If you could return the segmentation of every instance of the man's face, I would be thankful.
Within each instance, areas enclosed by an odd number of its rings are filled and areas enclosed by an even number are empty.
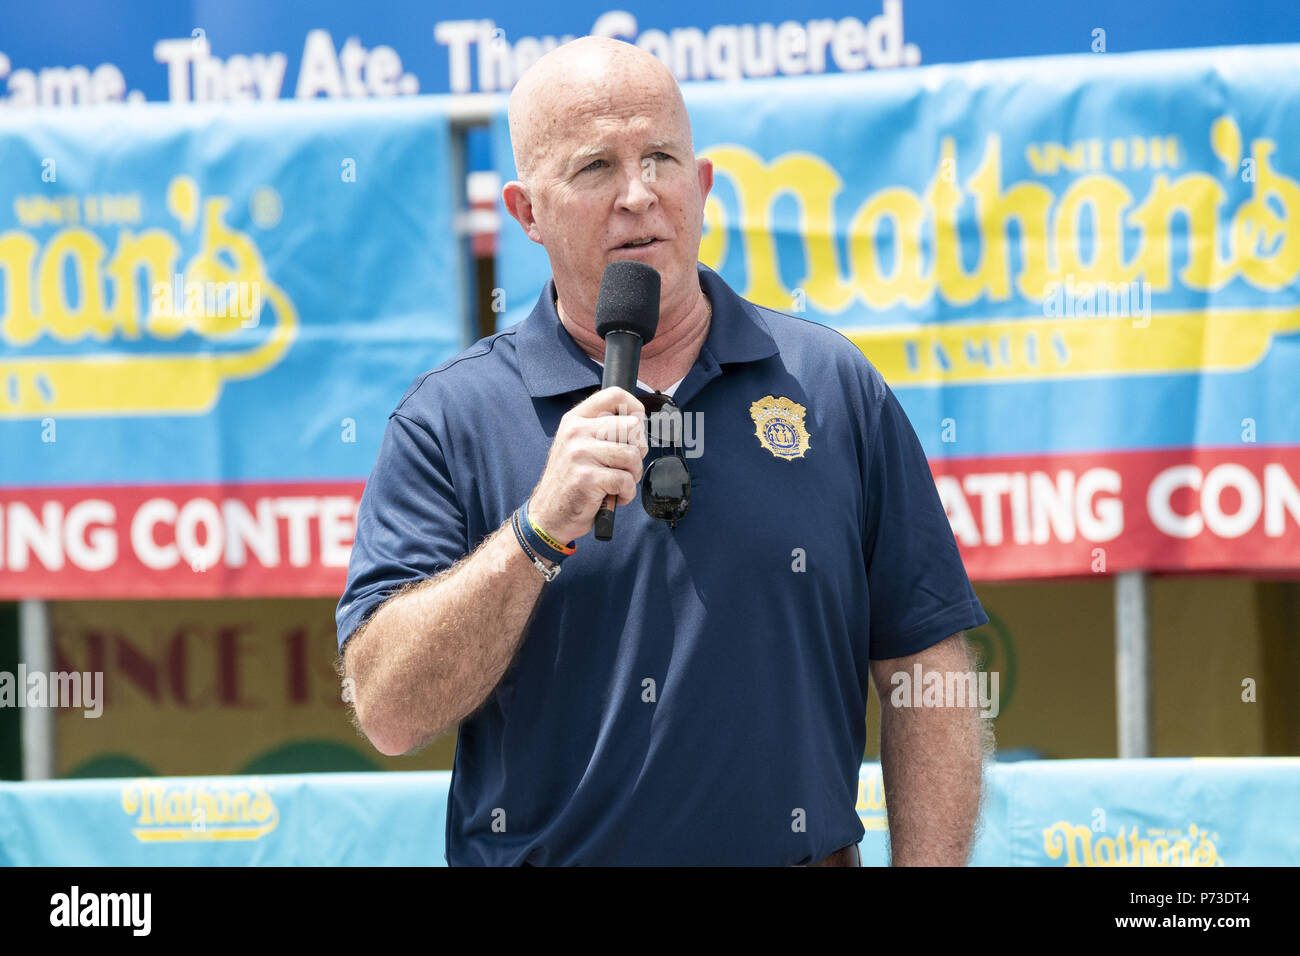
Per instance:
[[[597,88],[552,126],[538,157],[530,197],[535,221],[528,234],[546,246],[558,289],[567,307],[593,311],[603,271],[610,262],[628,258],[656,267],[661,277],[661,306],[665,311],[697,294],[696,264],[701,236],[704,200],[712,183],[712,163],[695,159],[690,143],[688,121],[674,96],[629,93],[624,86],[615,94]],[[629,245],[649,238],[648,244]]]

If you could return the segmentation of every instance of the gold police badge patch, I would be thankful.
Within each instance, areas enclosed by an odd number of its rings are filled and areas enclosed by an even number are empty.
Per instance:
[[[756,434],[762,446],[776,457],[788,460],[803,457],[810,446],[810,437],[804,423],[806,412],[805,407],[787,398],[768,395],[751,404],[750,413],[755,425]]]

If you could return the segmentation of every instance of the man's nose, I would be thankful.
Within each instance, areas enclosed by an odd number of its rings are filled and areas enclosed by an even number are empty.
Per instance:
[[[645,171],[639,164],[635,169],[630,171],[626,177],[623,190],[619,200],[620,207],[632,212],[643,212],[649,209],[658,198],[651,188],[651,183],[647,182]]]

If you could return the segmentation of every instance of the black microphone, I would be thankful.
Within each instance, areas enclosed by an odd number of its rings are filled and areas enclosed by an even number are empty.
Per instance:
[[[654,267],[632,260],[621,260],[610,263],[604,270],[595,313],[595,330],[605,341],[605,357],[601,389],[618,386],[635,395],[641,347],[653,339],[659,318],[660,276]],[[612,540],[616,495],[607,495],[594,521],[595,537],[602,541]]]

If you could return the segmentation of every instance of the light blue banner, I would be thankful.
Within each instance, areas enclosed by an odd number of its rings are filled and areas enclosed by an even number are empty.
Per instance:
[[[453,210],[448,117],[441,101],[429,99],[361,104],[275,103],[256,108],[174,108],[152,104],[69,111],[0,113],[0,446],[20,452],[0,456],[0,486],[364,480],[373,463],[387,416],[414,378],[462,349],[466,320]]]
[[[448,772],[414,772],[0,783],[0,864],[25,866],[444,865]],[[971,863],[980,866],[1292,866],[1300,856],[1300,829],[1294,811],[1300,803],[1300,758],[1182,758],[1138,761],[1114,760],[1032,761],[994,765],[987,771],[985,800]],[[885,865],[888,860],[886,817],[879,764],[862,765],[857,808],[866,830],[861,846],[865,865]]]
[[[896,389],[931,458],[1098,453],[1258,444],[1300,446],[1300,403],[1293,401],[1300,374],[1300,93],[1300,45],[1047,57],[899,71],[686,87],[696,152],[715,164],[699,257],[747,299],[844,330]],[[544,249],[530,241],[503,208],[497,272],[508,306],[499,323],[503,328],[527,316],[550,272]],[[504,112],[494,124],[494,152],[504,180],[515,177]],[[1243,418],[1261,425],[1243,439]]]

